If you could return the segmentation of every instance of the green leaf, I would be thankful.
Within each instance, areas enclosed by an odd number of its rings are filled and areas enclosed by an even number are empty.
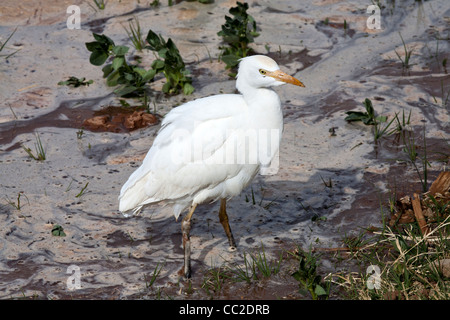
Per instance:
[[[292,275],[294,278],[295,279],[300,282],[302,282],[304,278],[304,276],[302,276],[302,274],[298,271],[294,272]]]
[[[171,88],[171,86],[170,82],[167,82],[163,85],[162,90],[165,93],[169,93]]]
[[[125,58],[123,56],[119,56],[119,57],[114,58],[112,65],[112,67],[114,70],[118,70],[125,62]]]
[[[115,46],[112,50],[115,55],[118,56],[123,56],[129,51],[129,47],[125,46]]]
[[[351,111],[349,111],[345,113],[349,115],[345,118],[345,120],[350,122],[355,121],[362,121],[366,119],[370,119],[369,115],[365,112]]]
[[[133,92],[137,90],[137,87],[129,85],[125,85],[121,87],[115,90],[114,89],[114,93],[120,96],[124,96]]]
[[[240,58],[238,56],[231,54],[227,55],[223,55],[221,58],[222,61],[226,63],[227,67],[231,68],[238,65],[239,61]]]
[[[129,103],[122,99],[119,100],[119,101],[122,106],[125,107],[131,107],[131,105]]]
[[[136,74],[134,73],[125,73],[124,72],[123,77],[127,82],[131,82],[135,80],[136,76]]]
[[[66,235],[62,226],[55,224],[57,225],[54,225],[51,231],[52,235],[55,236],[65,237]]]
[[[118,70],[115,70],[109,75],[106,81],[107,86],[116,86],[118,83],[119,77],[120,79],[120,74]]]
[[[99,42],[95,41],[96,42],[91,42],[85,43],[85,45],[88,51],[92,52],[95,51],[102,51],[103,49],[103,47]]]
[[[58,82],[58,85],[63,85],[72,86],[76,88],[82,86],[80,85],[87,86],[88,86],[93,83],[93,80],[91,80],[85,81],[85,77],[79,78],[72,76],[67,80]]]
[[[115,45],[113,41],[113,40],[108,37],[107,36],[94,33],[93,32],[94,39],[98,41],[100,43],[110,46],[110,45],[114,46]]]
[[[317,284],[314,291],[317,296],[320,296],[327,295],[327,294],[324,288],[321,286]]]
[[[93,51],[91,55],[90,56],[90,63],[94,65],[99,66],[105,63],[108,58],[108,54],[103,51]]]
[[[165,44],[162,38],[162,37],[159,36],[151,30],[150,29],[148,33],[146,39],[149,44],[149,46],[145,47],[150,49],[153,51],[159,51],[164,45]]]
[[[376,116],[376,121],[379,122],[383,122],[381,123],[387,122],[387,116],[378,116],[377,118]]]
[[[374,116],[374,109],[372,103],[370,99],[366,98],[364,102],[362,103],[364,104],[368,114],[372,119]]]
[[[147,82],[151,80],[155,77],[156,73],[156,70],[152,69],[148,70],[143,76],[143,81]]]
[[[138,74],[142,77],[144,77],[145,73],[146,75],[146,70],[142,68],[138,67],[133,67],[133,71]]]
[[[164,69],[165,63],[163,60],[158,59],[154,61],[151,66],[152,68],[158,71]]]
[[[112,64],[109,64],[107,65],[102,68],[103,74],[103,78],[106,78],[110,73],[114,71],[113,66],[112,68]]]
[[[183,87],[183,92],[185,95],[189,95],[193,93],[195,89],[194,88],[190,83],[185,83]]]

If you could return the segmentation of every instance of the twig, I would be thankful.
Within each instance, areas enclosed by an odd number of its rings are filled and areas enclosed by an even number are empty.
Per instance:
[[[422,211],[420,200],[420,196],[416,193],[414,193],[414,196],[412,200],[413,212],[414,210],[415,217],[420,227],[422,235],[424,236],[429,233],[429,229],[428,229],[426,221]]]
[[[367,247],[357,247],[353,248],[345,247],[337,247],[335,248],[314,248],[310,251],[313,253],[318,252],[334,252],[347,251],[349,252],[353,251],[357,251],[365,249]]]

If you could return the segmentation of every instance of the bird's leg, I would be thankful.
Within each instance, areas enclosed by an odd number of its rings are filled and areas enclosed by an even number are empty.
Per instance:
[[[220,222],[222,225],[228,238],[229,244],[232,250],[236,248],[236,244],[230,228],[227,212],[226,214],[226,199],[221,199],[221,201],[219,213],[219,218]]]
[[[184,217],[181,223],[182,233],[182,239],[184,251],[184,265],[182,269],[180,270],[179,274],[183,276],[183,273],[186,278],[191,278],[191,273],[190,254],[191,250],[190,249],[190,236],[191,222],[191,218],[197,206],[197,204],[193,204],[190,209],[189,213]]]

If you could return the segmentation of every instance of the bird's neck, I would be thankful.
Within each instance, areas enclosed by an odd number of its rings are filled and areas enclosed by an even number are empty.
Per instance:
[[[243,93],[243,97],[246,103],[249,117],[249,126],[259,130],[260,129],[270,130],[274,129],[280,131],[280,137],[283,127],[283,117],[280,100],[276,92],[270,89],[264,88],[259,88]]]
[[[248,106],[251,108],[253,107],[257,109],[258,112],[270,111],[264,109],[268,108],[274,111],[280,110],[281,105],[280,100],[276,92],[271,89],[267,88],[252,88],[250,87],[246,90],[242,90],[241,93]]]

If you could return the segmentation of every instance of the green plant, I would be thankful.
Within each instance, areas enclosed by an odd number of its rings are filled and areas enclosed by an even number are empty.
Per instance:
[[[362,121],[366,125],[374,125],[374,137],[376,142],[382,136],[386,133],[391,135],[395,130],[388,131],[391,125],[397,117],[397,115],[385,126],[381,128],[381,124],[387,122],[387,116],[376,116],[372,103],[370,99],[366,98],[363,103],[367,112],[351,111],[345,112],[348,116],[344,119],[349,122],[358,121]]]
[[[211,291],[215,292],[216,293],[220,292],[225,281],[225,280],[230,278],[230,272],[227,272],[224,268],[218,267],[214,267],[214,266],[206,272],[201,287],[205,290],[207,294],[211,297],[212,295]]]
[[[8,37],[4,42],[0,42],[0,52],[2,52],[8,42],[12,37],[16,31],[17,30],[17,26],[14,30]],[[19,51],[20,49],[17,50],[9,54],[5,55],[0,55],[0,57],[5,57],[5,59],[7,59]]]
[[[367,238],[363,240],[362,234],[357,237],[344,239],[345,243],[349,245],[352,253],[351,257],[346,254],[341,262],[343,266],[349,263],[360,267],[358,272],[352,267],[350,272],[340,271],[326,277],[346,291],[342,293],[345,299],[379,299],[388,300],[421,299],[440,300],[449,298],[449,278],[445,274],[446,266],[442,262],[449,258],[450,243],[449,239],[450,227],[450,209],[446,197],[439,192],[435,197],[429,194],[423,194],[422,208],[427,208],[428,213],[426,219],[428,230],[425,234],[418,222],[400,222],[394,215],[401,214],[411,215],[403,204],[392,199],[389,201],[394,208],[390,211],[394,214],[388,224],[381,209],[382,223],[380,228],[370,227],[365,234]],[[372,271],[374,266],[377,270],[375,275]],[[376,279],[376,285],[372,282]],[[442,190],[446,190],[443,185]]]
[[[72,76],[70,76],[67,81],[62,81],[58,82],[58,85],[64,85],[76,87],[84,86],[88,86],[93,83],[93,80],[91,80],[85,81],[85,78],[79,78]]]
[[[81,190],[76,196],[76,198],[79,198],[84,195],[88,186],[89,182],[87,182],[83,188]]]
[[[251,191],[252,203],[254,206],[256,203],[255,196],[254,192],[253,187],[251,187]],[[248,202],[249,202],[249,199],[246,193],[245,197],[245,201]]]
[[[93,33],[93,35],[96,41],[86,43],[86,48],[91,52],[90,59],[91,64],[98,66],[103,65],[109,57],[112,57],[112,63],[108,64],[102,68],[103,76],[106,80],[106,85],[113,87],[120,85],[117,89],[114,90],[114,93],[120,96],[124,96],[132,94],[140,94],[144,93],[148,82],[152,81],[157,72],[154,69],[146,70],[138,66],[129,65],[126,61],[125,56],[130,49],[126,46],[116,46],[113,41],[107,36]]]
[[[395,115],[395,119],[397,124],[397,126],[395,130],[396,133],[400,133],[401,132],[410,125],[411,113],[411,109],[410,111],[407,118],[406,118],[404,109],[403,111],[402,109],[402,117],[401,122],[398,116],[398,114]]]
[[[35,156],[31,149],[27,147],[23,144],[21,145],[22,147],[29,156],[33,159],[37,161],[42,161],[46,160],[46,155],[45,150],[42,144],[42,142],[38,133],[35,134],[36,139],[35,148],[36,155]]]
[[[170,94],[178,93],[180,88],[186,96],[190,94],[194,91],[191,78],[189,76],[190,72],[186,68],[178,49],[173,41],[169,38],[166,42],[162,36],[155,33],[151,30],[149,30],[147,37],[148,46],[145,47],[156,52],[161,59],[155,60],[152,64],[152,69],[156,71],[156,73],[162,72],[166,78],[167,82],[163,85],[163,92]]]
[[[298,253],[299,265],[297,270],[291,275],[299,282],[301,294],[303,290],[307,290],[311,295],[313,300],[323,299],[327,299],[329,295],[330,288],[331,282],[324,283],[321,276],[317,274],[317,258],[311,251],[307,252],[303,251],[299,246]]]
[[[146,275],[144,275],[144,279],[146,284],[146,288],[148,289],[153,286],[153,285],[161,271],[163,266],[158,266],[161,264],[158,262],[149,280],[148,280]]]
[[[158,0],[154,0],[149,4],[151,7],[155,7],[155,8],[159,6],[160,5],[160,1]]]
[[[142,37],[141,29],[139,21],[136,16],[135,18],[134,16],[134,20],[130,20],[129,23],[129,29],[127,29],[124,25],[124,28],[129,37],[133,44],[136,50],[141,51],[145,46],[145,41]]]
[[[135,95],[146,95],[146,85],[153,80],[156,74],[162,72],[167,80],[163,87],[163,92],[170,94],[178,93],[180,89],[187,95],[191,94],[194,90],[191,79],[180,54],[174,42],[170,39],[166,42],[162,37],[157,35],[150,29],[146,39],[149,45],[144,48],[157,52],[161,59],[156,59],[149,70],[145,70],[137,65],[131,65],[127,63],[125,56],[129,52],[129,47],[125,46],[116,46],[112,39],[104,35],[93,34],[96,41],[86,43],[86,48],[91,52],[90,59],[91,64],[98,66],[102,65],[111,57],[113,61],[102,68],[103,76],[106,80],[107,85],[113,87],[121,85],[113,92],[120,96]]]
[[[245,281],[245,282],[249,283],[253,280],[259,280],[257,279],[267,278],[278,273],[280,269],[282,260],[282,254],[281,252],[278,261],[269,261],[266,256],[264,246],[262,245],[261,251],[254,254],[244,252],[243,256],[244,258],[244,264],[240,265],[228,266],[227,269],[230,273],[230,278],[237,282]]]
[[[428,189],[428,167],[432,167],[430,163],[427,156],[427,149],[425,133],[425,127],[423,130],[423,154],[421,158],[422,166],[422,175],[416,163],[416,162],[419,155],[417,151],[417,147],[415,142],[414,133],[410,133],[402,135],[403,141],[404,146],[403,151],[408,155],[408,159],[415,169],[419,177],[422,187],[423,192],[426,192]]]
[[[441,101],[442,107],[443,107],[447,109],[448,103],[450,96],[450,89],[448,90],[446,96],[445,93],[444,86],[444,82],[445,81],[441,80],[441,87],[442,103]],[[444,66],[445,68],[445,65]]]
[[[370,99],[366,98],[364,102],[363,103],[365,107],[366,111],[367,112],[351,111],[347,111],[346,114],[348,115],[344,120],[348,121],[349,122],[357,121],[361,121],[366,125],[374,125],[377,121],[380,122],[384,122],[388,121],[386,116],[380,116],[376,117],[374,109],[372,103]]]
[[[395,50],[394,50],[397,56],[402,63],[402,65],[404,69],[408,69],[411,66],[410,61],[410,60],[413,50],[408,50],[408,48],[407,48],[403,38],[400,33],[399,33],[404,49],[404,55],[405,53],[403,60],[399,53]]]
[[[375,234],[371,242],[360,248],[357,254],[351,256],[363,267],[359,273],[352,273],[345,276],[339,275],[340,281],[336,283],[345,288],[346,292],[352,295],[351,299],[433,299],[440,300],[449,298],[448,289],[449,283],[448,278],[443,277],[443,267],[439,265],[441,260],[448,259],[449,245],[448,236],[450,221],[448,216],[424,237],[418,225],[410,224],[395,232],[387,226]],[[368,286],[371,275],[366,267],[375,265],[379,268],[378,279],[378,286]]]
[[[94,3],[97,8],[101,10],[104,10],[106,5],[106,1],[104,0],[93,0]],[[95,9],[92,5],[88,4],[92,7],[93,7],[95,11]]]
[[[226,68],[229,69],[234,68],[238,63],[240,59],[249,55],[252,50],[249,46],[259,34],[256,27],[256,22],[252,16],[247,13],[249,7],[247,3],[237,2],[237,6],[230,8],[229,13],[234,17],[225,16],[226,23],[221,26],[221,30],[217,34],[222,37],[223,41],[226,45],[219,48],[222,50],[220,58],[222,61],[226,63]]]
[[[331,189],[333,188],[333,184],[331,178],[328,179],[328,182],[324,180],[322,176],[320,175],[319,175],[325,187]]]
[[[250,283],[252,279],[256,279],[256,271],[254,263],[252,263],[252,260],[247,259],[247,254],[245,251],[243,255],[244,259],[244,263],[241,267],[241,265],[234,265],[234,268],[229,269],[233,276],[233,280],[239,282],[244,281],[248,283]]]
[[[279,272],[282,260],[283,260],[282,253],[280,253],[278,261],[271,261],[269,262],[266,257],[265,250],[263,244],[260,246],[262,246],[261,251],[259,251],[255,254],[250,256],[252,259],[255,266],[255,270],[265,278],[267,278],[278,273]]]
[[[63,227],[57,224],[55,224],[52,229],[51,232],[53,236],[65,237],[66,235],[64,231]]]
[[[84,133],[84,129],[83,127],[81,128],[76,132],[77,138],[79,140],[81,140],[84,134],[86,133]]]
[[[30,203],[27,196],[23,193],[25,192],[19,192],[17,198],[17,205],[16,202],[12,201],[7,197],[7,201],[9,205],[13,206],[15,209],[20,211],[22,207],[21,201],[21,197],[24,196],[26,199],[29,205],[30,205]]]

